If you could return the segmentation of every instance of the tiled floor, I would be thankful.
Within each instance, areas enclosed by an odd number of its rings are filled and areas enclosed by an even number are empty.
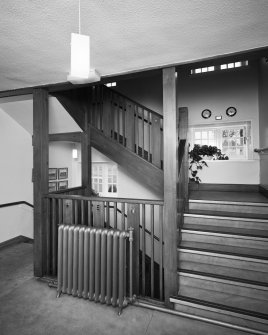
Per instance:
[[[71,297],[64,295],[56,300],[56,290],[48,287],[45,283],[33,278],[32,265],[32,244],[21,243],[0,249],[0,335],[7,335],[40,335],[64,335],[73,334],[77,335],[94,334],[112,334],[116,335],[133,334],[156,334],[211,335],[236,335],[247,334],[239,331],[185,318],[134,306],[128,306],[120,317],[116,314],[116,310],[110,307],[85,300]]]

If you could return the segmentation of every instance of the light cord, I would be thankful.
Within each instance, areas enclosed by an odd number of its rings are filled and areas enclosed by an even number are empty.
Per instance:
[[[79,34],[81,34],[81,13],[80,4],[80,0],[79,1]]]

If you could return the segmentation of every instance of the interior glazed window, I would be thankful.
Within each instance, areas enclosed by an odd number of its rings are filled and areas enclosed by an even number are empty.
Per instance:
[[[231,160],[237,160],[250,159],[252,155],[250,150],[251,146],[251,126],[250,122],[242,122],[244,123],[222,124],[218,126],[210,125],[206,127],[200,126],[192,128],[191,147],[195,144],[216,146],[221,149],[222,153],[227,155]]]
[[[108,163],[92,163],[92,187],[95,191],[99,193],[100,196],[108,196],[112,197],[117,196],[118,184],[118,169],[116,164]]]

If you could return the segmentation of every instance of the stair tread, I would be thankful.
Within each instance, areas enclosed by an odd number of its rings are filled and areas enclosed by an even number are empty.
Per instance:
[[[186,296],[178,294],[177,296],[173,296],[172,298],[176,300],[178,300],[178,304],[180,300],[196,304],[223,310],[228,311],[235,313],[240,314],[247,316],[251,316],[257,318],[268,320],[268,314],[252,311],[240,308],[225,305],[208,301],[203,300]]]
[[[244,213],[225,211],[219,211],[205,210],[197,209],[199,210],[190,209],[187,213],[187,214],[202,215],[217,216],[229,218],[228,217],[236,218],[235,217],[242,219],[244,218],[249,219],[254,219],[267,220],[268,222],[268,215],[266,214],[248,213]]]
[[[192,282],[188,284],[181,284],[178,294],[195,298],[202,300],[220,304],[228,306],[235,308],[239,308],[254,312],[258,312],[262,313],[266,309],[267,311],[268,301],[264,299],[260,299],[259,297],[255,298],[251,296],[241,295],[228,290],[227,291],[223,290],[214,289],[212,284],[212,289],[207,287],[205,288],[198,286],[195,280],[191,286]]]
[[[254,248],[250,248],[251,254],[249,254],[249,249],[247,248],[228,246],[198,242],[186,242],[182,241],[178,247],[179,249],[183,248],[184,249],[189,249],[198,251],[202,251],[229,255],[233,255],[233,256],[249,258],[253,259],[257,259],[268,260],[268,257],[263,255],[263,251],[258,249],[252,249]]]
[[[224,281],[231,281],[243,284],[247,284],[251,285],[264,287],[268,288],[268,284],[263,282],[256,281],[234,277],[212,273],[203,272],[199,271],[183,269],[184,268],[178,268],[178,272],[180,273],[184,272],[183,273],[193,274],[201,276],[214,278],[221,279]]]
[[[260,203],[266,203],[268,202],[268,198],[267,198],[262,194],[258,192],[240,192],[230,191],[232,192],[226,191],[191,191],[189,197],[192,200],[221,201],[243,202]]]
[[[182,227],[183,230],[196,231],[204,232],[217,233],[231,235],[244,236],[256,238],[268,238],[268,230],[266,231],[243,228],[229,227],[220,226],[212,225],[201,226],[197,224],[184,224],[183,229]]]

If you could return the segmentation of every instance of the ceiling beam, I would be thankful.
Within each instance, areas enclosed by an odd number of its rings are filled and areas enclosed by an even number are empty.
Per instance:
[[[261,47],[242,51],[226,54],[217,55],[200,59],[194,59],[183,62],[171,64],[164,64],[157,66],[144,68],[125,72],[121,73],[113,74],[102,76],[101,81],[89,84],[78,85],[74,85],[68,82],[57,83],[53,84],[45,85],[41,85],[35,86],[4,91],[0,91],[0,98],[30,94],[31,94],[35,88],[40,88],[47,89],[49,93],[58,92],[60,91],[83,87],[87,87],[102,84],[113,81],[116,81],[133,78],[144,75],[153,73],[154,71],[161,70],[165,68],[173,67],[180,68],[190,68],[194,65],[196,67],[201,66],[205,66],[213,62],[214,64],[219,63],[238,60],[245,59],[251,60],[256,59],[263,57],[268,57],[268,46],[263,46],[265,47]]]

